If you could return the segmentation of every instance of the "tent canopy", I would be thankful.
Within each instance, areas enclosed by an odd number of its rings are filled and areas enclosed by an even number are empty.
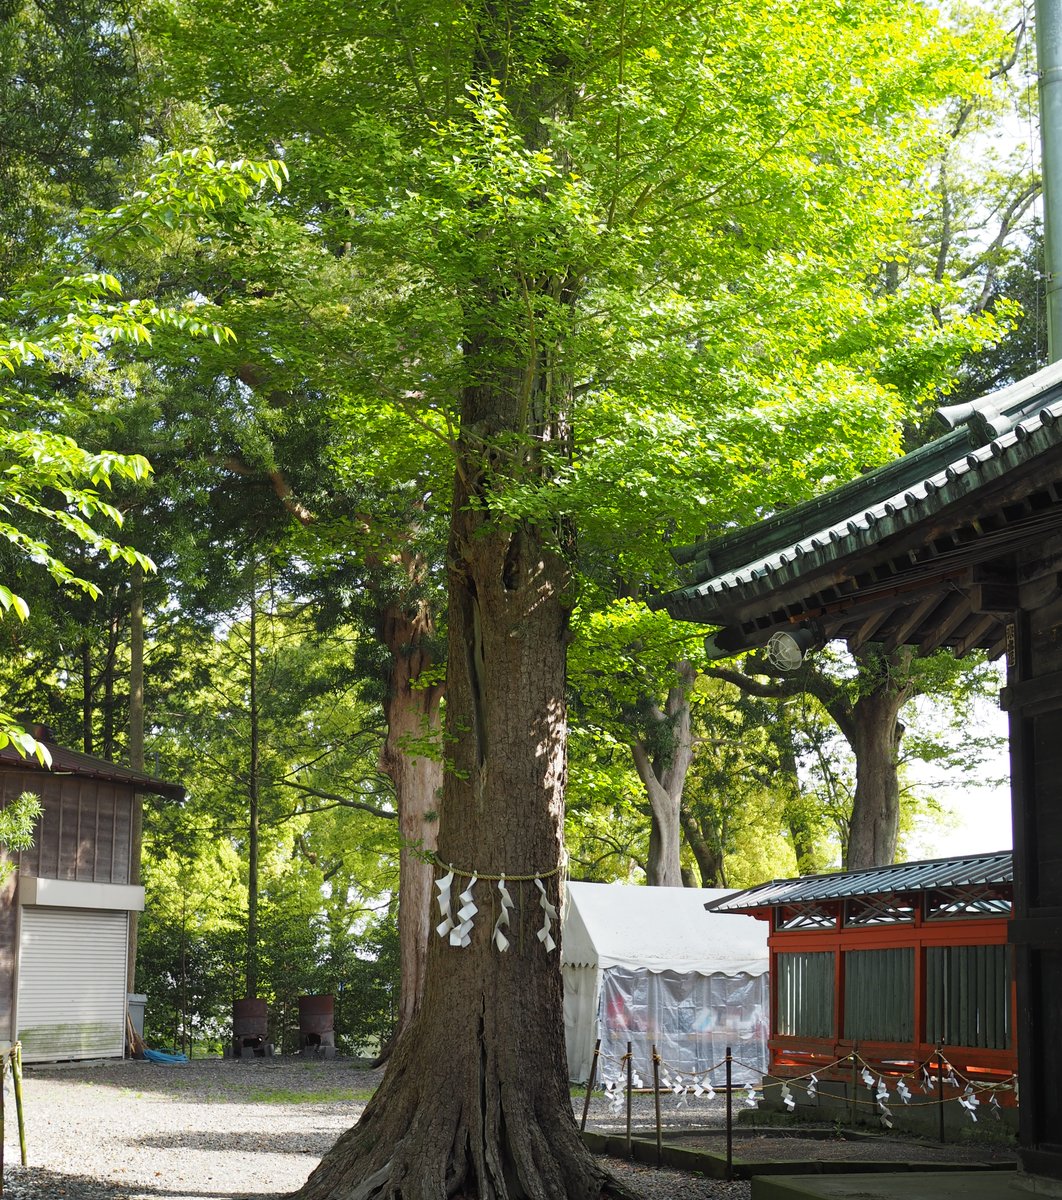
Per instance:
[[[562,966],[613,967],[663,972],[736,975],[742,973],[758,976],[768,971],[767,926],[753,917],[705,912],[705,904],[733,894],[723,889],[668,888],[574,882],[568,885],[562,948]]]

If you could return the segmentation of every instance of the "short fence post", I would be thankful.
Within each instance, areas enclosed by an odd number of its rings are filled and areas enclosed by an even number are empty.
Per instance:
[[[597,1038],[595,1046],[586,1091],[580,1127],[580,1132],[585,1131],[592,1091],[595,1083],[601,1044],[601,1039]]]
[[[21,1042],[17,1041],[14,1046],[14,1055],[12,1064],[14,1089],[21,1159],[21,1166],[28,1166],[25,1131],[22,1080],[22,1053]],[[0,1181],[0,1194],[2,1194],[2,1181]]]
[[[726,1109],[726,1181],[733,1181],[733,1153],[732,1088],[732,1056],[731,1047],[727,1045],[725,1061]]]
[[[856,1107],[857,1103],[856,1099],[858,1082],[858,1061],[854,1048],[851,1055],[852,1066],[851,1071],[850,1098],[850,1124],[853,1128],[857,1125]]]
[[[5,1127],[5,1112],[4,1093],[9,1057],[13,1068],[13,1050],[4,1052],[0,1065],[0,1197],[2,1197],[4,1189],[4,1149]]]
[[[632,1159],[632,1135],[631,1131],[632,1117],[633,1071],[632,1042],[627,1042],[627,1084],[626,1107],[626,1158]]]
[[[662,1165],[662,1148],[660,1102],[659,1065],[660,1061],[655,1043],[652,1047],[655,1119],[656,1125],[657,1166]]]
[[[945,1143],[945,1116],[943,1086],[943,1047],[937,1047],[937,1079],[938,1101],[938,1134],[940,1143]]]

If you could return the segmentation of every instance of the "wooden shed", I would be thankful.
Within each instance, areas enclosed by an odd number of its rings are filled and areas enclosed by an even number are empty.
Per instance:
[[[50,767],[20,756],[11,746],[0,751],[0,805],[5,806],[25,791],[38,795],[43,809],[31,848],[16,855],[16,868],[0,892],[0,1043],[21,1040],[25,1061],[121,1057],[125,1049],[125,1024],[129,975],[130,915],[144,909],[144,893],[140,883],[141,795],[146,792],[179,799],[183,788],[113,763],[51,744],[47,730],[33,731],[51,753]]]
[[[1001,702],[1009,714],[1014,835],[1014,910],[1007,934],[1014,951],[1017,994],[1021,1161],[1026,1173],[1062,1182],[1062,1093],[1055,1074],[1062,1055],[1062,651],[1062,363],[1056,363],[996,394],[938,413],[949,433],[898,460],[812,501],[689,550],[690,584],[658,600],[673,616],[717,627],[708,645],[721,655],[766,645],[775,633],[797,633],[808,641],[843,637],[853,649],[872,641],[888,648],[911,644],[925,654],[945,645],[961,656],[978,647],[1007,660],[1007,683]]]
[[[769,1047],[771,1076],[787,1078],[822,1069],[853,1053],[879,1071],[906,1071],[935,1057],[939,1050],[965,1076],[990,1081],[1008,1079],[1017,1071],[1012,953],[1006,942],[1013,888],[1012,853],[998,852],[775,881],[708,903],[710,911],[748,914],[768,921],[771,990]]]

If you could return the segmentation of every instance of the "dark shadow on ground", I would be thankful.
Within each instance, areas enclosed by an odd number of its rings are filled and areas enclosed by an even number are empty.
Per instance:
[[[135,1146],[164,1150],[183,1150],[219,1153],[261,1153],[321,1156],[332,1146],[342,1131],[326,1131],[320,1134],[308,1133],[304,1130],[278,1134],[274,1130],[266,1137],[251,1133],[244,1134],[203,1130],[186,1130],[169,1135],[153,1134],[135,1140]]]
[[[4,1200],[127,1200],[147,1194],[159,1200],[286,1200],[290,1193],[265,1194],[203,1189],[194,1187],[190,1189],[175,1189],[160,1179],[157,1184],[149,1185],[103,1180],[93,1177],[68,1175],[34,1167],[6,1167],[4,1173]]]

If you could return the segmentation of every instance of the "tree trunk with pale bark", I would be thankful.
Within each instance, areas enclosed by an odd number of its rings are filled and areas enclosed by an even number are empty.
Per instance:
[[[662,731],[666,726],[667,736],[661,739],[662,748],[652,750],[647,739],[640,739],[631,746],[634,763],[650,804],[651,818],[648,858],[646,867],[647,883],[652,886],[682,887],[683,883],[680,857],[681,807],[683,788],[693,756],[693,741],[689,700],[689,693],[696,678],[696,671],[690,663],[683,661],[675,665],[679,682],[669,690],[663,708],[653,704],[647,718]]]
[[[393,782],[400,827],[400,876],[398,918],[400,965],[400,990],[396,1038],[412,1019],[420,1005],[424,987],[431,913],[433,869],[429,856],[436,850],[439,806],[443,781],[440,712],[442,685],[418,683],[424,670],[434,664],[428,644],[434,633],[432,614],[427,601],[405,604],[396,599],[381,610],[377,636],[391,654],[391,669],[384,709],[388,729],[381,753],[381,768]],[[416,751],[428,740],[439,746],[440,756]]]
[[[890,686],[886,681],[872,693],[862,696],[852,705],[848,738],[856,758],[856,784],[845,857],[845,868],[852,870],[890,864],[895,860],[899,831],[900,788],[898,770],[899,748],[904,728],[898,720],[900,709],[908,697],[908,688]]]

